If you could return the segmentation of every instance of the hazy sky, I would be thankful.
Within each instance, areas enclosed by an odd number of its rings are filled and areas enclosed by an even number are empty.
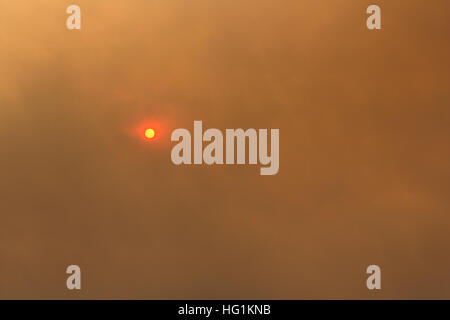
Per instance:
[[[0,0],[0,298],[256,298],[450,298],[450,124],[450,1],[396,0],[389,1],[333,0],[125,0],[38,0]],[[259,176],[259,166],[174,166],[170,159],[170,132],[178,126],[192,130],[193,120],[202,120],[204,128],[280,128],[280,172],[273,176]],[[367,291],[365,268],[374,263],[382,268],[382,291],[376,293]],[[66,290],[66,266],[77,263],[82,269],[82,291],[76,292]],[[367,6],[376,2],[382,9],[382,31],[369,31],[365,24]],[[66,30],[66,6],[76,3],[82,8],[82,29]],[[158,124],[161,138],[149,144],[136,133],[145,124]]]

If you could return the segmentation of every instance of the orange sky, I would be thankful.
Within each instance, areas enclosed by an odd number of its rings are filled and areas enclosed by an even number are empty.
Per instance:
[[[132,0],[122,1],[0,0],[0,204],[0,298],[146,298],[150,299],[245,298],[290,299],[339,298],[450,298],[450,216],[450,148],[450,73],[450,3],[446,0],[343,1],[283,0],[215,0]],[[259,176],[259,166],[174,166],[170,159],[170,131],[180,126],[192,130],[193,120],[202,120],[205,128],[280,128],[280,172],[273,176]],[[382,292],[369,292],[365,286],[365,268],[372,263],[382,266]],[[365,26],[365,8],[374,2],[382,7],[382,31],[369,31]],[[65,267],[77,263],[82,268],[82,292],[67,291]],[[82,8],[82,30],[70,31],[65,28],[66,7],[74,2]],[[136,137],[136,129],[155,122],[164,134],[152,145]]]

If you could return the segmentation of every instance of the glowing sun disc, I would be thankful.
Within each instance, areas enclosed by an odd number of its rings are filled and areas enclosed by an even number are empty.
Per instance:
[[[148,139],[153,139],[155,136],[155,131],[151,128],[149,128],[145,130],[145,137]]]

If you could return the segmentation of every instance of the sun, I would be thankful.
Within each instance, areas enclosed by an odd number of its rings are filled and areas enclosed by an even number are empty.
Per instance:
[[[146,129],[144,134],[147,139],[153,139],[155,137],[155,133],[154,129],[150,128],[149,128],[147,129]]]

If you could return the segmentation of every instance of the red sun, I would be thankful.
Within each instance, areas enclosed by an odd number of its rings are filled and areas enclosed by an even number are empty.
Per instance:
[[[154,129],[152,128],[147,128],[144,133],[145,138],[149,140],[151,140],[155,138],[156,133]]]

